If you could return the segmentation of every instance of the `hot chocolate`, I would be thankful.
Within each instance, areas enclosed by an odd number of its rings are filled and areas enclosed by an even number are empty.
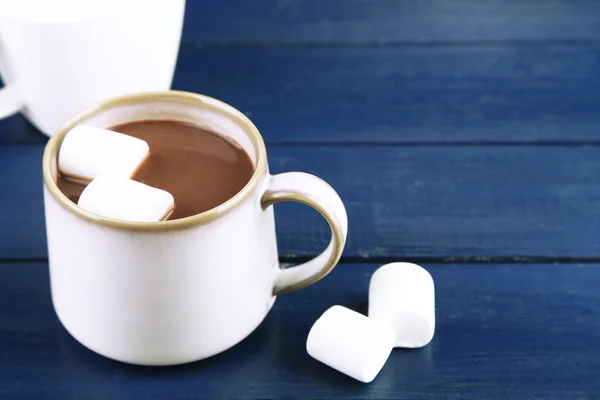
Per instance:
[[[145,120],[114,126],[111,130],[139,138],[146,141],[150,148],[150,156],[133,175],[132,179],[166,191],[172,194],[175,200],[175,209],[169,220],[178,219],[198,214],[218,206],[236,195],[250,180],[254,171],[254,166],[249,156],[240,145],[229,139],[195,125],[177,121],[153,120]],[[59,177],[57,183],[60,190],[73,202],[77,202],[85,186]]]

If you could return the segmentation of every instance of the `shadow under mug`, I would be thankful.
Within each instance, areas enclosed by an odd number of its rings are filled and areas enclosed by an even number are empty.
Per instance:
[[[279,295],[308,286],[327,275],[340,259],[347,234],[347,215],[341,199],[327,183],[313,175],[297,172],[269,175],[265,144],[256,127],[238,110],[213,98],[185,92],[166,91],[130,95],[103,102],[80,113],[60,128],[47,144],[43,159],[44,197],[52,298],[55,311],[67,331],[86,347],[102,355],[120,361],[145,365],[170,365],[196,361],[224,351],[248,336],[262,321]],[[127,222],[105,218],[86,211],[67,199],[57,187],[57,156],[63,138],[72,127],[83,123],[104,128],[133,121],[158,119],[189,122],[239,142],[256,166],[253,176],[242,190],[226,202],[204,213],[176,220],[148,223]],[[322,214],[331,227],[332,239],[325,251],[306,263],[286,269],[279,268],[274,216],[272,205],[282,201],[295,201],[309,205]]]

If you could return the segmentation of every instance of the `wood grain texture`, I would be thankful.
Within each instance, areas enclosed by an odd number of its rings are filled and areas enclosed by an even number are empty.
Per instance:
[[[600,39],[600,24],[597,17],[600,13],[600,4],[593,0],[428,0],[267,0],[260,1],[226,0],[211,2],[197,0],[188,0],[183,39],[204,42],[209,41],[232,42],[313,42],[370,43],[447,41],[498,41],[515,40],[519,41],[578,40]]]
[[[302,48],[258,47],[242,48],[198,47],[188,44],[182,46],[173,88],[207,94],[230,103],[248,115],[258,126],[268,143],[454,143],[597,142],[600,125],[600,46],[451,46],[347,48]],[[0,121],[0,144],[40,144],[47,140],[19,116]]]
[[[541,146],[316,146],[274,146],[268,148],[271,172],[304,171],[316,174],[331,183],[345,202],[349,216],[349,236],[344,256],[361,259],[394,257],[475,260],[501,258],[506,260],[580,258],[600,258],[600,189],[597,182],[600,172],[600,147],[573,146],[567,147]],[[0,257],[7,259],[46,258],[46,248],[43,218],[41,167],[42,146],[0,147],[0,186],[7,189],[0,192]],[[314,255],[324,249],[329,239],[329,228],[317,213],[304,206],[288,203],[275,206],[276,210],[280,255],[289,259]]]
[[[47,137],[40,132],[35,128],[21,115],[19,114],[4,119],[0,119],[0,146],[20,145],[41,144],[45,144],[47,141]]]
[[[519,46],[481,47],[461,47],[422,48],[269,48],[229,49],[208,48],[182,52],[174,87],[207,94],[224,100],[247,114],[257,125],[269,143],[403,143],[510,142],[597,141],[600,128],[600,47],[523,47]]]
[[[0,192],[0,259],[17,259],[46,258],[47,254],[42,189],[42,177],[41,166],[43,147],[39,146],[16,147],[0,146],[0,181],[3,188]]]
[[[179,367],[161,368],[136,367],[107,360],[82,347],[60,326],[51,304],[46,263],[0,264],[0,398],[7,400],[26,398],[47,399],[184,399],[210,398],[263,399],[329,398],[378,399],[592,399],[600,397],[600,326],[597,284],[600,279],[600,265],[529,265],[526,269],[516,265],[473,266],[427,265],[436,283],[436,334],[431,344],[417,351],[394,350],[379,376],[369,385],[359,383],[311,359],[305,352],[305,340],[312,324],[330,305],[339,304],[362,312],[366,311],[368,280],[377,265],[341,264],[324,280],[306,289],[279,298],[266,320],[251,336],[234,348],[210,359]]]

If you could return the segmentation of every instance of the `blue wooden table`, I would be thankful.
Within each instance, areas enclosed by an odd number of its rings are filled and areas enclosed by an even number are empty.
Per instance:
[[[143,368],[112,362],[85,349],[67,334],[55,316],[50,299],[41,189],[41,156],[46,139],[18,115],[0,123],[0,399],[195,399],[199,398],[508,399],[599,399],[600,391],[600,3],[593,0],[253,0],[223,0],[215,2],[188,0],[186,23],[174,88],[212,95],[239,108],[255,122],[266,139],[272,172],[299,170],[322,176],[338,190],[349,210],[350,230],[344,258],[331,275],[310,288],[281,297],[260,328],[234,349],[207,360],[179,367]],[[316,362],[305,353],[305,339],[312,323],[331,305],[340,304],[365,313],[369,277],[380,264],[398,260],[419,262],[430,271],[436,283],[437,329],[433,343],[419,350],[395,350],[379,376],[369,385],[358,383]],[[327,245],[329,231],[316,213],[300,206],[287,204],[276,207],[281,263],[293,263],[314,256]]]

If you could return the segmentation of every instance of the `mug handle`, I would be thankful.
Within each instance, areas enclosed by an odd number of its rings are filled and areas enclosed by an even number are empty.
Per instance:
[[[332,237],[328,246],[321,254],[309,261],[294,267],[279,270],[275,279],[273,292],[275,296],[291,292],[308,286],[323,278],[335,267],[341,256],[346,242],[348,223],[346,210],[339,196],[333,188],[320,178],[306,173],[296,172],[290,172],[267,177],[266,190],[261,197],[261,205],[263,209],[283,201],[293,201],[305,204],[313,208],[321,214],[328,222],[332,232]]]
[[[0,90],[0,119],[10,116],[22,110],[24,106],[24,102],[22,98],[15,85],[9,84]]]

